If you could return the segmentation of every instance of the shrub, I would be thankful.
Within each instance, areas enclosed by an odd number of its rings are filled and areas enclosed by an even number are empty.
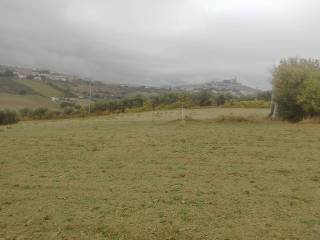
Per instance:
[[[20,90],[19,93],[19,95],[26,95],[27,93],[27,91],[25,90]]]
[[[0,125],[6,125],[13,124],[19,122],[19,118],[17,112],[12,110],[0,110]]]
[[[70,114],[74,113],[74,108],[72,107],[66,107],[63,109],[63,113],[66,115],[72,115]]]
[[[40,119],[46,118],[45,117],[45,116],[48,111],[48,109],[47,108],[39,107],[41,108],[36,108],[33,112],[33,118]]]
[[[57,110],[51,111],[50,110],[46,112],[43,118],[46,119],[55,119],[60,117],[61,116],[61,112],[59,111],[55,111]]]
[[[73,102],[68,101],[64,101],[60,103],[60,108],[73,107],[75,106],[75,103]]]
[[[220,106],[225,104],[226,102],[226,97],[223,95],[219,95],[216,100],[217,107],[218,106]]]
[[[19,111],[21,117],[26,118],[31,118],[33,115],[33,110],[29,108],[24,108]]]

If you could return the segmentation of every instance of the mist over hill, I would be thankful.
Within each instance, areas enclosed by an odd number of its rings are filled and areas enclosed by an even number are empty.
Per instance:
[[[55,94],[52,90],[52,96],[67,95],[86,98],[89,94],[89,86],[92,86],[93,95],[94,97],[103,98],[119,98],[130,95],[142,93],[159,93],[169,91],[186,91],[190,92],[209,91],[213,93],[227,93],[236,96],[240,96],[253,95],[258,94],[260,90],[249,87],[237,81],[237,79],[230,79],[219,81],[218,80],[197,84],[188,84],[184,82],[178,82],[174,85],[153,86],[147,85],[111,83],[107,83],[99,81],[95,81],[88,78],[79,77],[79,76],[56,72],[48,70],[32,69],[13,66],[0,65],[0,72],[4,73],[6,71],[12,72],[14,80],[10,81],[10,80],[2,78],[2,86],[0,87],[0,91],[8,93],[20,93],[21,91],[25,91],[25,93],[34,93],[36,92],[34,88],[30,88],[26,83],[30,83],[30,81],[36,81],[54,88],[58,90]],[[34,87],[37,84],[33,84]],[[51,94],[45,94],[48,96]]]
[[[141,0],[137,2],[129,0],[110,0],[106,1],[92,0],[47,0],[37,1],[1,0],[0,5],[0,63],[27,67],[49,68],[55,71],[90,77],[103,82],[155,86],[201,83],[217,79],[223,80],[235,76],[240,77],[243,84],[264,89],[271,89],[269,69],[279,62],[281,58],[293,56],[314,57],[319,56],[318,48],[320,36],[317,30],[319,19],[319,0],[285,0],[253,1],[243,0],[217,1],[203,0],[165,0],[159,1]]]

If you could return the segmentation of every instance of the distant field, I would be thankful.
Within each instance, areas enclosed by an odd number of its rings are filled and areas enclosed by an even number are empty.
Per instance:
[[[208,120],[224,114],[265,117],[269,111],[257,109],[213,109],[186,110],[186,115],[198,121],[177,122],[181,111],[171,111],[115,115],[104,117],[55,121],[38,121],[24,122],[8,127],[0,127],[0,239],[147,239],[171,240],[212,239],[226,240],[241,239],[292,239],[315,240],[320,238],[320,124],[291,124],[283,122],[239,123],[215,123]]]
[[[37,95],[16,95],[10,94],[0,93],[0,109],[10,108],[11,109],[33,108],[41,107],[54,108],[58,108],[58,104],[54,103],[48,98]]]
[[[31,88],[25,85],[21,84],[15,80],[10,78],[2,77],[0,77],[0,93],[14,94],[18,94],[17,95],[22,93],[27,94],[36,94],[36,92]]]
[[[29,80],[23,79],[25,80],[17,80],[17,82],[26,86],[32,89],[37,93],[43,96],[52,97],[56,97],[63,96],[63,93],[60,91],[51,86],[39,81],[33,80]]]

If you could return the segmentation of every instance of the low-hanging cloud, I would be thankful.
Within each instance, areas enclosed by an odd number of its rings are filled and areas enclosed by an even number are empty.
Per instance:
[[[270,87],[270,70],[281,58],[293,56],[310,57],[319,57],[320,34],[317,30],[317,25],[320,20],[320,16],[317,11],[320,7],[320,2],[316,0],[198,0],[104,0],[40,0],[1,0],[0,5],[0,63],[30,67],[46,68],[89,77],[106,82],[111,82],[154,85],[173,84],[184,82],[194,83],[238,76],[242,82],[252,86],[265,89]]]

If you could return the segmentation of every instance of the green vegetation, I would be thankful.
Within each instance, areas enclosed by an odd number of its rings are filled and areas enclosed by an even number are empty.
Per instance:
[[[239,109],[212,108],[208,109],[187,109],[184,114],[193,120],[182,122],[177,120],[181,115],[178,110],[119,114],[102,117],[53,121],[34,121],[24,122],[8,127],[0,127],[0,168],[0,239],[149,239],[153,240],[174,239],[178,240],[193,239],[209,240],[214,239],[296,239],[313,240],[319,237],[319,214],[320,209],[319,186],[320,125],[305,123],[293,124],[277,121],[261,121],[257,123],[237,122],[230,121],[217,123],[209,120],[230,115],[248,117],[254,115],[263,119],[268,115],[268,109]]]
[[[229,101],[224,104],[224,107],[231,107],[248,108],[270,108],[270,103],[269,101],[259,100],[241,100],[237,101]]]
[[[186,108],[216,106],[236,107],[251,108],[269,108],[271,102],[257,97],[237,97],[226,94],[215,94],[211,92],[204,91],[197,93],[192,93],[180,91],[178,92],[170,92],[162,94],[156,94],[149,96],[144,96],[140,95],[114,100],[97,100],[93,108],[93,111],[98,112],[125,112],[126,110],[145,111],[153,110],[175,109],[183,107]]]
[[[0,110],[0,125],[6,125],[13,124],[19,122],[19,119],[18,115],[15,111],[11,110]]]
[[[19,110],[20,115],[23,120],[41,120],[58,119],[71,118],[84,117],[89,115],[88,112],[79,106],[71,107],[72,106],[68,106],[58,110],[54,110],[43,107],[35,108],[36,109],[27,108],[23,108]]]
[[[302,108],[303,109],[305,113],[309,113],[307,114],[312,117],[320,114],[320,70],[318,78],[314,77],[305,82],[302,88],[301,94],[298,97],[298,103],[301,104]]]
[[[20,83],[15,81],[14,78],[10,77],[8,77],[0,76],[0,94],[2,93],[11,94],[22,95],[31,94],[35,94],[35,91],[31,88]]]
[[[0,93],[0,108],[5,108],[18,110],[24,108],[29,108],[34,109],[40,107],[45,107],[51,109],[58,109],[59,107],[56,103],[52,102],[49,98],[40,96],[38,95],[18,95],[14,94]]]
[[[73,78],[72,80],[54,80],[47,76],[37,75],[30,75],[25,79],[18,80],[15,74],[10,70],[0,73],[0,107],[5,108],[20,109],[29,108],[28,112],[32,112],[37,108],[48,108],[46,119],[50,117],[56,118],[68,116],[68,117],[82,115],[88,111],[90,89],[92,89],[92,104],[90,110],[91,113],[119,113],[129,111],[135,111],[166,110],[170,109],[215,106],[255,108],[268,107],[269,105],[268,93],[260,93],[255,97],[249,97],[241,96],[240,91],[236,93],[237,97],[230,94],[224,93],[215,94],[213,89],[209,90],[194,90],[194,92],[174,91],[170,89],[146,87],[143,86],[137,87],[122,85],[105,84],[100,82],[91,82],[80,79]],[[48,74],[48,70],[38,71],[38,74]],[[52,102],[50,97],[55,97]],[[61,111],[58,114],[57,110]]]
[[[207,106],[218,106],[244,108],[268,108],[270,103],[262,100],[256,100],[249,98],[236,98],[229,95],[217,95],[207,92],[203,92],[194,94],[183,92],[169,92],[169,93],[158,95],[145,96],[139,95],[132,97],[114,100],[96,100],[92,105],[90,111],[90,115],[99,114],[105,114],[129,112],[137,112],[163,110],[182,108],[197,108]],[[42,119],[53,119],[77,117],[83,117],[89,115],[88,102],[80,103],[75,99],[61,98],[59,102],[52,102],[47,98],[37,95],[29,95],[19,96],[7,94],[0,94],[1,107],[16,109],[20,111],[20,115],[23,120]]]
[[[30,88],[35,92],[42,96],[51,97],[59,97],[64,95],[63,92],[60,91],[46,83],[42,81],[32,80],[28,80],[24,79],[26,80],[17,80],[17,82]]]
[[[0,72],[0,78],[10,78],[14,77],[14,74],[11,70],[7,69],[3,72]]]
[[[274,71],[273,76],[274,100],[278,106],[277,112],[281,118],[293,121],[298,121],[304,118],[320,115],[320,64],[319,60],[291,58],[282,60],[279,66]]]

